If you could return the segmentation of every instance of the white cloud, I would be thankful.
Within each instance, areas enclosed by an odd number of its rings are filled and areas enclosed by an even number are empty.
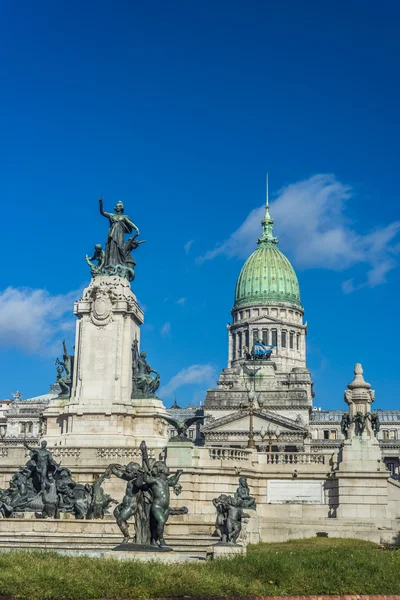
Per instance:
[[[295,265],[301,268],[324,268],[341,271],[361,263],[366,265],[365,281],[355,284],[352,278],[343,283],[343,291],[349,292],[364,286],[374,287],[385,282],[387,273],[397,265],[395,257],[399,252],[399,244],[394,243],[400,231],[400,220],[383,227],[379,227],[367,234],[359,233],[354,226],[345,215],[346,204],[354,195],[351,187],[338,181],[334,175],[320,174],[287,186],[281,189],[276,199],[271,205],[271,213],[276,223],[275,234],[279,234],[282,250],[292,258]],[[224,242],[198,259],[198,263],[210,260],[219,255],[244,259],[248,257],[255,248],[255,242],[260,233],[260,221],[263,217],[264,208],[260,207],[251,211],[240,227]]]
[[[75,318],[73,314],[73,303],[80,294],[74,291],[64,295],[52,295],[47,291],[42,289],[20,288],[9,287],[0,292],[0,346],[17,348],[28,354],[32,354],[38,352],[42,354],[53,354],[57,339],[72,331],[75,324]]]
[[[178,388],[191,384],[200,384],[207,388],[214,385],[216,377],[216,369],[210,364],[195,364],[181,370],[174,376],[171,379],[166,385],[161,387],[159,393],[160,397],[172,397]]]
[[[176,302],[179,305],[184,306],[186,304],[186,300],[188,300],[184,297],[179,298]]]
[[[164,323],[160,330],[161,335],[164,337],[166,337],[170,335],[171,331],[171,325],[169,321],[168,321]]]
[[[184,246],[185,253],[188,254],[190,250],[192,245],[194,242],[194,240],[189,240]]]

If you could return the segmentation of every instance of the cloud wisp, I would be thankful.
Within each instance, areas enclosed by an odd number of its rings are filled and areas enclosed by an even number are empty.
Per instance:
[[[19,349],[28,354],[38,353],[45,355],[54,354],[54,344],[59,341],[59,338],[73,331],[75,320],[72,314],[73,303],[79,295],[76,291],[63,295],[52,295],[44,289],[20,288],[9,287],[0,292],[0,346]]]
[[[271,205],[271,213],[277,225],[275,233],[279,235],[281,246],[289,254],[296,266],[304,269],[313,268],[324,268],[339,271],[343,271],[358,264],[364,264],[366,268],[363,281],[356,283],[353,278],[346,280],[342,286],[344,292],[350,292],[365,286],[374,287],[386,282],[386,274],[397,265],[396,257],[400,250],[398,239],[400,231],[400,221],[396,221],[384,227],[378,227],[370,233],[360,233],[345,214],[346,205],[354,196],[352,188],[338,181],[333,174],[319,174],[285,187],[280,190],[276,199]],[[243,223],[227,240],[197,259],[201,263],[221,255],[246,259],[255,248],[255,243],[260,234],[260,224],[265,208],[261,206],[251,211]]]
[[[160,333],[162,337],[168,337],[171,333],[171,323],[168,321],[161,326]]]
[[[188,385],[201,384],[205,389],[213,385],[214,385],[216,377],[216,369],[210,364],[195,364],[183,369],[170,379],[168,383],[160,388],[159,396],[166,398],[171,398],[179,388]]]
[[[191,247],[194,242],[194,240],[189,240],[189,241],[185,243],[184,248],[186,254],[189,254]]]

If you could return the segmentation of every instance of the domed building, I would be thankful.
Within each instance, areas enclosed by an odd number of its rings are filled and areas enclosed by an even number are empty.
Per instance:
[[[206,442],[215,445],[243,446],[249,436],[249,416],[253,422],[254,443],[258,446],[268,442],[269,448],[284,451],[303,450],[308,438],[308,425],[312,407],[313,394],[311,376],[306,364],[306,346],[307,324],[303,322],[304,310],[301,303],[298,279],[290,262],[278,247],[278,238],[273,235],[273,222],[267,202],[264,218],[261,223],[261,235],[257,240],[257,247],[242,267],[236,284],[232,314],[232,322],[228,326],[228,367],[221,372],[217,389],[208,390],[205,402],[207,421],[203,431]],[[273,347],[269,359],[255,359],[252,351],[256,342]],[[249,407],[249,391],[255,392],[253,406]]]

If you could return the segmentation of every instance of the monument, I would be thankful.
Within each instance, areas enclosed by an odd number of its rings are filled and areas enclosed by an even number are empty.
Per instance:
[[[52,402],[43,414],[46,436],[50,445],[56,444],[71,447],[89,447],[139,446],[142,439],[146,439],[153,447],[164,447],[166,440],[165,429],[153,419],[154,415],[164,416],[166,411],[162,402],[155,394],[160,383],[160,375],[149,366],[145,352],[140,351],[140,327],[144,321],[144,315],[131,288],[131,283],[134,279],[136,263],[131,253],[144,241],[138,241],[139,229],[124,212],[124,205],[119,200],[114,209],[114,213],[105,212],[100,198],[100,214],[108,219],[109,227],[105,249],[97,243],[92,257],[86,257],[93,278],[73,308],[76,316],[75,353],[74,357],[69,356],[64,341],[64,360],[56,363],[65,370],[65,376],[59,372],[58,383],[61,389],[58,399]],[[125,241],[125,235],[135,231],[134,235]]]

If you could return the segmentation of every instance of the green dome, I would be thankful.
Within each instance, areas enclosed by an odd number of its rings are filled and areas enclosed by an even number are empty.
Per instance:
[[[302,308],[298,280],[295,272],[289,261],[277,247],[278,239],[274,237],[272,231],[273,221],[270,216],[267,204],[265,217],[262,222],[263,235],[257,241],[258,247],[246,261],[240,273],[236,286],[234,308],[258,304],[274,304],[278,302],[285,302]]]

